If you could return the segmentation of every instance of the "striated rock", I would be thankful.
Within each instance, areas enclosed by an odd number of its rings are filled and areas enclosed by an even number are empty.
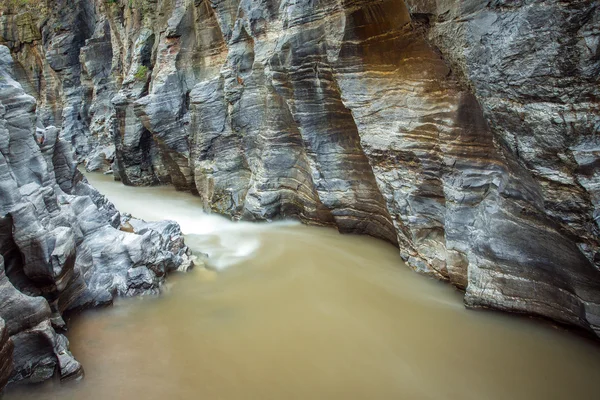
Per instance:
[[[4,321],[1,317],[0,319],[0,388],[3,388],[7,383],[12,372],[13,364],[12,366],[13,350],[14,346],[10,337]]]
[[[598,218],[598,163],[597,140],[600,130],[599,85],[600,59],[598,55],[600,7],[595,1],[563,2],[559,1],[493,2],[469,1],[408,1],[409,5],[427,21],[426,37],[439,48],[459,80],[475,94],[494,139],[502,145],[505,156],[518,164],[518,169],[511,166],[509,174],[515,177],[522,189],[501,190],[498,214],[475,231],[484,253],[469,263],[469,273],[475,272],[467,287],[466,304],[473,306],[488,306],[515,311],[532,312],[579,324],[581,307],[585,309],[588,323],[598,332],[598,273],[600,264]],[[534,195],[535,211],[515,199],[527,189]]]
[[[133,228],[131,232],[120,231],[121,216],[111,203],[94,189],[76,169],[70,144],[59,136],[59,130],[53,127],[43,128],[34,115],[36,99],[24,93],[22,87],[13,79],[12,60],[8,48],[0,45],[0,361],[0,388],[4,386],[9,375],[10,382],[39,382],[51,378],[57,370],[62,379],[78,378],[84,371],[70,353],[64,331],[63,313],[88,307],[110,304],[115,297],[158,293],[167,273],[176,270],[187,270],[191,262],[178,225],[173,222],[148,223],[136,220],[129,221]]]
[[[112,55],[113,57],[109,24],[105,21],[104,23],[98,22],[94,36],[86,41],[86,45],[81,48],[80,58],[81,66],[81,80],[84,92],[83,96],[90,102],[85,105],[84,115],[89,123],[89,140],[93,142],[91,149],[87,155],[87,169],[97,171],[105,171],[110,170],[115,158],[115,141],[112,135],[111,122],[114,112],[111,102],[115,89],[115,84],[111,69]]]
[[[597,181],[594,177],[594,163],[600,119],[600,107],[597,101],[600,90],[598,83],[600,68],[598,50],[600,11],[596,1],[562,2],[556,1],[503,2],[497,1],[487,5],[483,2],[471,1],[458,6],[458,2],[437,1],[429,14],[431,25],[427,36],[439,47],[461,77],[472,89],[480,102],[491,130],[511,151],[530,172],[542,191],[545,212],[562,224],[567,233],[580,238],[579,248],[592,260],[598,255],[597,188]]]
[[[295,217],[305,222],[333,226],[343,232],[369,234],[398,245],[403,259],[416,271],[448,281],[465,291],[465,304],[543,316],[600,333],[600,173],[599,44],[600,4],[592,0],[566,2],[557,0],[495,1],[471,0],[271,0],[123,1],[78,0],[75,7],[80,23],[56,10],[63,2],[56,0],[42,14],[51,21],[65,20],[65,30],[55,34],[25,10],[1,16],[2,34],[23,71],[17,78],[38,98],[38,114],[49,115],[53,109],[63,137],[70,137],[90,170],[110,170],[126,184],[141,185],[164,183],[199,194],[206,209],[251,221]],[[151,276],[137,270],[126,275],[136,290],[151,285]],[[70,106],[78,102],[81,126],[75,130]],[[72,190],[67,168],[62,168],[61,189]],[[72,243],[68,232],[55,232],[65,250]],[[59,90],[80,81],[77,91]]]
[[[90,2],[83,1],[51,0],[48,4],[21,2],[23,9],[20,13],[13,8],[4,9],[0,21],[0,44],[5,44],[12,49],[20,49],[15,54],[18,62],[15,66],[15,73],[28,94],[35,96],[39,103],[37,109],[38,118],[44,126],[56,126],[62,129],[62,137],[75,148],[77,159],[88,154],[92,145],[89,135],[80,133],[88,131],[88,122],[86,117],[84,92],[81,85],[81,67],[79,59],[81,47],[94,29],[93,6]]]

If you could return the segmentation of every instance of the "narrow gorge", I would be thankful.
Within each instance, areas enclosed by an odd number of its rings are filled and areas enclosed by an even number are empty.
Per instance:
[[[58,374],[63,381],[83,376],[82,366],[69,351],[68,319],[83,310],[111,304],[118,297],[160,294],[169,272],[190,270],[196,260],[202,272],[220,268],[211,262],[210,240],[195,244],[199,214],[219,214],[239,224],[217,226],[230,231],[238,247],[255,232],[242,227],[248,222],[280,229],[272,222],[294,220],[344,233],[371,236],[396,249],[398,269],[408,268],[456,287],[467,309],[490,309],[540,317],[597,339],[600,334],[600,3],[592,0],[23,0],[0,0],[0,386],[42,382]],[[196,196],[188,214],[170,217],[171,201],[157,218],[144,217],[145,192],[130,192],[140,206],[119,209],[87,180],[83,171],[134,187],[168,186]],[[355,236],[328,241],[335,248],[346,239],[367,253]],[[233,254],[244,253],[220,236],[218,243]],[[334,261],[352,264],[351,248],[343,247],[350,256]],[[300,240],[308,251],[319,243]],[[273,233],[272,246],[284,246]],[[239,281],[230,285],[243,291]]]

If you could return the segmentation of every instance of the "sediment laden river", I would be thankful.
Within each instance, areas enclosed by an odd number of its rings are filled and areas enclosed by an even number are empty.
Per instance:
[[[112,308],[87,312],[71,320],[68,334],[73,353],[87,370],[84,381],[61,384],[56,382],[9,391],[6,399],[287,399],[455,399],[459,400],[526,399],[600,399],[600,346],[587,339],[542,322],[499,313],[464,310],[460,294],[450,286],[418,275],[402,264],[396,248],[372,238],[337,234],[335,230],[288,223],[259,224],[233,223],[223,218],[202,214],[199,198],[164,187],[146,188],[125,187],[106,176],[91,174],[87,178],[122,211],[147,220],[173,219],[181,224],[189,246],[197,253],[207,253],[207,267],[170,277],[164,296],[121,300]]]

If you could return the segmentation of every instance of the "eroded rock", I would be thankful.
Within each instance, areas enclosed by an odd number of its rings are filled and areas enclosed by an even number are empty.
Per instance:
[[[39,382],[51,378],[57,371],[62,379],[80,378],[84,370],[69,351],[67,338],[63,335],[65,324],[61,315],[68,311],[110,304],[115,297],[158,293],[166,275],[171,271],[188,269],[191,262],[178,225],[169,221],[153,223],[131,220],[132,232],[120,231],[121,216],[111,203],[94,189],[76,169],[71,147],[53,126],[44,128],[35,115],[36,99],[24,92],[20,84],[14,80],[13,63],[8,47],[0,46],[0,362],[0,389],[8,381],[13,382]]]

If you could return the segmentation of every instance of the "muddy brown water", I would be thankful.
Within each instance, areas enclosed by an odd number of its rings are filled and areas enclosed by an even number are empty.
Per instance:
[[[208,269],[170,276],[163,296],[121,300],[114,307],[85,313],[71,320],[68,335],[73,353],[85,367],[85,380],[63,384],[55,382],[10,391],[5,399],[367,399],[545,399],[600,399],[600,345],[547,323],[491,312],[464,310],[461,294],[448,285],[416,274],[403,265],[395,248],[373,238],[337,234],[333,229],[308,227],[293,223],[256,224],[231,222],[216,216],[203,215],[198,198],[166,188],[131,188],[113,182],[111,177],[93,174],[87,177],[122,210],[149,220],[167,218],[178,220],[187,236],[188,245],[195,251],[209,254]]]

